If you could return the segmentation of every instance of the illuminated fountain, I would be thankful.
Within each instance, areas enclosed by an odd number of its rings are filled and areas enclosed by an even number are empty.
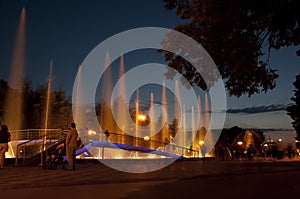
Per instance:
[[[181,98],[180,91],[178,83],[178,80],[175,81],[175,85],[174,108],[174,118],[177,119],[179,127],[182,122],[183,122],[183,125],[185,121],[182,121],[182,115],[184,112],[182,114],[181,110]],[[184,125],[183,129],[178,129],[178,133],[177,131],[174,141],[177,145],[182,146],[186,146],[185,139],[185,133],[184,131],[185,127]]]
[[[110,63],[110,57],[109,53],[106,54],[105,63],[105,67],[107,67],[107,70],[104,76],[104,85],[102,90],[102,94],[100,115],[101,115],[100,120],[100,124],[103,128],[103,130],[106,130],[110,132],[115,132],[115,131],[112,113],[110,107],[111,98],[112,88],[112,76],[111,67],[107,65]]]
[[[25,7],[23,7],[21,13],[19,25],[17,31],[15,43],[13,53],[11,68],[10,77],[8,81],[8,85],[12,88],[12,90],[8,90],[5,103],[4,118],[5,123],[7,124],[10,130],[17,130],[22,129],[23,107],[23,95],[22,91],[23,83],[23,76],[25,64],[25,26],[26,12]]]
[[[177,79],[173,84],[175,92],[174,106],[168,102],[173,101],[167,95],[167,89],[166,82],[162,82],[161,101],[161,110],[157,111],[153,92],[150,93],[150,101],[148,115],[141,105],[142,97],[138,89],[136,90],[135,113],[135,118],[129,122],[127,117],[129,104],[127,104],[126,93],[126,82],[124,76],[125,71],[124,56],[120,57],[119,79],[120,79],[118,91],[119,97],[116,101],[112,102],[113,80],[117,75],[112,76],[112,68],[110,65],[110,56],[107,52],[105,59],[105,66],[106,70],[102,79],[103,82],[101,96],[101,101],[98,120],[103,131],[107,131],[111,134],[107,137],[104,133],[97,134],[98,130],[91,123],[88,118],[79,118],[80,112],[89,110],[88,108],[78,106],[74,111],[74,119],[82,129],[78,129],[81,133],[81,138],[87,142],[92,141],[98,141],[100,145],[107,142],[122,145],[129,145],[164,152],[170,152],[170,143],[178,147],[177,154],[186,155],[186,147],[193,141],[193,150],[199,150],[196,145],[203,145],[206,141],[203,137],[199,140],[198,132],[203,127],[208,130],[210,119],[208,97],[206,93],[205,97],[205,102],[204,117],[202,114],[202,107],[199,95],[198,98],[199,113],[196,112],[196,107],[186,107],[182,103],[180,90]],[[12,71],[9,83],[12,88],[17,92],[8,93],[7,103],[5,113],[5,120],[11,130],[21,129],[22,107],[22,96],[20,79],[23,75],[23,68],[25,64],[25,10],[23,7],[20,19],[12,63]],[[115,149],[111,149],[108,147],[95,147],[98,154],[98,158],[132,158],[131,150],[123,150],[117,153]],[[44,126],[47,130],[50,105],[50,96],[53,61],[51,59],[47,95],[47,102],[45,116]],[[82,88],[81,87],[81,67],[79,67],[77,78],[77,89],[74,97],[76,102],[81,105]],[[173,114],[181,127],[175,135],[171,135],[169,131],[169,124]],[[146,151],[138,152],[135,157],[145,158],[156,157],[166,157],[165,154],[156,156],[150,155],[139,155]],[[148,132],[146,132],[144,126],[139,124],[143,121],[147,120],[147,117],[151,118],[148,127]],[[116,105],[117,118],[113,118],[112,106]],[[154,119],[160,114],[160,122]],[[115,119],[122,122],[116,123]],[[134,122],[135,128],[131,127]],[[191,137],[196,139],[191,140]],[[160,92],[158,95],[160,99]],[[192,111],[188,113],[185,111]]]
[[[153,137],[156,132],[156,127],[154,119],[155,117],[154,101],[154,94],[152,91],[150,94],[150,102],[149,115],[151,119],[150,124],[150,138],[154,138]],[[153,149],[154,145],[151,141],[150,146],[151,149],[152,147]]]
[[[46,130],[48,127],[48,123],[50,108],[51,91],[51,86],[52,76],[53,60],[51,60],[50,63],[50,68],[48,81],[47,90],[46,106],[45,117],[45,121],[44,125],[45,133],[46,135]]]
[[[138,126],[139,118],[139,93],[137,89],[136,94],[135,109],[135,125],[136,123],[135,132],[135,137],[139,138],[137,137],[139,137],[139,124]],[[135,145],[136,146],[138,146],[138,142],[137,141],[139,140],[136,140]]]
[[[170,138],[168,135],[168,106],[167,102],[166,89],[165,82],[163,82],[162,89],[162,115],[161,119],[162,126],[161,137],[161,141],[167,143],[169,142]]]
[[[88,140],[92,143],[92,150],[98,150],[98,152],[91,154],[98,154],[96,158],[102,159],[159,158],[167,158],[173,155],[189,157],[202,157],[207,154],[201,154],[200,150],[201,146],[205,145],[205,137],[209,124],[209,105],[207,93],[204,100],[205,104],[203,110],[200,98],[198,95],[198,105],[196,97],[196,107],[188,106],[188,110],[182,102],[178,80],[174,81],[163,81],[160,89],[154,90],[157,92],[162,91],[157,96],[161,97],[161,102],[155,103],[154,93],[147,88],[137,87],[128,97],[126,80],[124,59],[123,54],[120,58],[118,75],[111,75],[118,70],[108,65],[111,60],[107,52],[105,62],[106,70],[102,78],[100,83],[102,90],[100,109],[98,118],[101,128],[105,133],[98,134],[98,129],[89,129],[90,132]],[[176,125],[173,130],[168,128],[174,118],[172,125]],[[145,99],[145,91],[149,92],[150,98]],[[169,98],[170,94],[174,96],[174,100]],[[112,83],[117,81],[113,77],[118,77],[117,83]]]
[[[119,123],[120,127],[116,131],[120,136],[119,142],[122,143],[124,143],[125,135],[124,131],[127,132],[128,132],[129,128],[128,127],[128,123],[127,119],[126,114],[127,109],[125,99],[126,101],[126,83],[124,78],[120,78],[124,75],[125,71],[124,57],[125,56],[121,55],[120,60],[120,66],[119,75],[120,83],[119,90],[118,90],[120,98],[118,98],[117,111],[118,109],[117,120],[117,121],[121,121]]]
[[[24,6],[21,11],[20,19],[19,24],[17,30],[15,42],[13,50],[12,57],[10,76],[8,81],[8,85],[12,88],[7,91],[6,96],[4,110],[4,123],[8,125],[9,130],[11,131],[22,129],[23,107],[23,93],[22,89],[23,85],[23,76],[25,64],[25,45],[26,11]],[[6,157],[13,157],[15,156],[11,141],[9,144],[9,150]]]

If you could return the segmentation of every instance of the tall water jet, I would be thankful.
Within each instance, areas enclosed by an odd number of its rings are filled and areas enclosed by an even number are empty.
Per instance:
[[[26,11],[24,6],[21,12],[20,21],[18,26],[16,38],[13,51],[11,68],[10,77],[8,83],[12,89],[8,90],[6,97],[4,115],[4,119],[5,123],[9,126],[10,130],[16,130],[22,128],[23,108],[23,94],[22,90],[23,84],[23,76],[25,64],[25,37]]]
[[[77,126],[80,127],[79,132],[80,132],[81,140],[84,143],[82,144],[87,144],[88,142],[88,135],[89,131],[88,126],[91,128],[89,124],[89,118],[87,117],[82,116],[85,115],[88,109],[86,105],[84,105],[83,98],[82,78],[82,69],[81,65],[82,64],[78,65],[78,70],[76,80],[77,83],[75,88],[76,88],[75,96],[73,98],[75,102],[72,107],[73,115],[73,119],[76,123]],[[94,131],[95,131],[95,129],[89,129]],[[77,104],[75,107],[74,104]]]
[[[103,78],[103,83],[102,87],[101,100],[100,120],[100,124],[103,130],[106,130],[110,132],[114,132],[115,131],[111,106],[112,85],[112,74],[110,64],[109,66],[110,61],[110,57],[109,53],[107,53],[105,59],[105,67],[107,68]]]
[[[48,81],[47,88],[46,104],[45,117],[45,124],[44,122],[45,136],[46,134],[46,130],[48,127],[48,123],[50,108],[51,91],[52,76],[53,60],[50,60],[50,65]]]
[[[191,112],[191,130],[192,144],[193,148],[192,146],[192,150],[195,150],[196,148],[196,136],[195,123],[195,119],[194,108],[192,105]]]
[[[151,120],[150,123],[150,138],[154,138],[152,137],[154,136],[156,132],[155,119],[154,121],[155,117],[154,102],[154,95],[152,91],[150,94],[150,103],[149,116]],[[151,144],[150,148],[153,148],[153,146],[152,142],[150,142]]]
[[[187,141],[186,137],[187,139],[186,132],[187,134],[186,127],[186,118],[185,105],[183,105],[183,126],[182,124],[183,128],[182,127],[183,131],[182,129],[183,134],[182,132],[183,136],[183,144],[184,142],[183,147],[186,148],[188,143],[187,142]]]
[[[175,83],[175,91],[174,108],[175,112],[174,115],[175,115],[174,119],[177,119],[179,127],[182,123],[182,119],[181,106],[180,108],[181,102],[181,98],[180,91],[178,83],[178,80],[176,80]],[[177,145],[182,146],[184,146],[184,137],[183,139],[184,134],[183,131],[179,128],[177,133],[176,138],[174,141]]]
[[[167,144],[170,140],[169,141],[170,137],[168,135],[168,107],[167,103],[166,88],[165,83],[163,80],[162,93],[162,121],[161,141]]]
[[[204,124],[206,132],[204,133],[206,133],[204,143],[205,144],[208,146],[210,146],[213,142],[210,126],[210,109],[209,104],[208,93],[205,93],[205,112],[204,110],[205,114],[205,126]],[[210,151],[207,151],[202,154],[203,156],[207,156],[209,152]]]
[[[135,112],[136,110],[135,115],[135,120],[136,132],[136,136],[135,134],[136,141],[135,145],[138,146],[139,130],[139,124],[138,126],[139,120],[139,91],[137,88],[136,95],[136,101],[135,106],[136,104],[135,110],[136,108]]]
[[[205,97],[205,125],[204,125],[207,130],[208,132],[209,130],[210,121],[210,117],[209,104],[208,95],[206,92]]]
[[[81,93],[82,90],[81,85],[81,65],[78,66],[77,81],[77,88],[76,92],[75,101],[78,103],[82,94]],[[79,106],[76,106],[76,109],[74,111],[75,115],[74,113],[74,121],[82,121],[81,120],[81,118],[79,118],[80,113],[79,115],[80,110]],[[78,122],[77,122],[77,126],[81,126],[82,125],[78,124]]]
[[[198,129],[200,129],[204,126],[202,118],[202,107],[200,95],[198,95],[198,99],[197,97],[199,110],[198,114],[199,122]]]
[[[43,151],[46,150],[46,146],[45,144],[47,140],[47,135],[48,121],[50,109],[51,90],[52,72],[53,62],[52,58],[50,61],[50,65],[48,81],[47,86],[46,103],[45,112],[44,129],[44,133],[42,146],[41,155],[41,165],[43,165]]]
[[[118,102],[117,109],[118,113],[117,114],[117,121],[119,121],[120,128],[117,129],[119,129],[117,133],[121,134],[120,139],[121,137],[120,141],[121,143],[125,142],[125,139],[123,131],[120,129],[124,129],[126,133],[129,129],[128,128],[127,113],[126,115],[127,110],[126,97],[126,85],[125,78],[120,78],[124,75],[125,71],[124,57],[125,56],[121,55],[120,60],[119,80],[120,81],[119,88],[118,92],[119,92]]]

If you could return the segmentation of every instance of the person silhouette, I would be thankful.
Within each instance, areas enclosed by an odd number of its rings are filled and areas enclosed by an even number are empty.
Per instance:
[[[68,170],[75,170],[76,166],[75,164],[76,156],[76,151],[77,143],[78,133],[76,129],[76,125],[75,123],[71,123],[71,127],[70,130],[67,135],[66,140],[66,152],[68,164]]]
[[[0,169],[2,169],[4,165],[5,155],[5,154],[8,150],[8,142],[12,141],[11,140],[11,136],[9,130],[8,132],[8,128],[7,125],[3,124],[1,127],[0,134]]]

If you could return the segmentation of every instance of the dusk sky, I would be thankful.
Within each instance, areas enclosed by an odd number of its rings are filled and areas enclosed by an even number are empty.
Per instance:
[[[22,0],[0,0],[0,79],[8,80],[15,38],[22,6],[26,7],[26,52],[25,75],[33,82],[33,86],[46,83],[48,77],[50,60],[53,59],[53,86],[55,90],[60,84],[64,86],[67,95],[71,95],[74,82],[78,67],[91,50],[108,37],[126,30],[141,27],[160,27],[173,29],[175,25],[183,22],[175,15],[175,12],[165,10],[162,0],[152,0],[142,1],[138,0],[108,1],[102,1],[90,0],[86,1],[72,0]],[[277,81],[277,87],[266,94],[258,94],[251,97],[243,96],[239,98],[233,97],[228,97],[227,105],[229,109],[226,120],[225,127],[230,127],[235,125],[246,128],[286,128],[291,129],[290,119],[285,110],[286,105],[291,103],[290,99],[293,95],[293,84],[296,74],[300,73],[300,57],[296,56],[295,49],[299,48],[289,47],[291,48],[283,48],[279,51],[272,51],[271,58],[271,63],[278,71],[280,77]],[[158,54],[144,52],[144,56],[134,60],[125,56],[125,66],[141,64],[151,61],[163,63],[163,56]]]

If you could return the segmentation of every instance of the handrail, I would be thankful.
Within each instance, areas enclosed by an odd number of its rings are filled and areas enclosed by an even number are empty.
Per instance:
[[[24,139],[19,139],[25,141],[16,145],[15,160],[16,165],[21,156],[24,162],[26,158],[30,158],[40,153],[41,155],[41,164],[43,164],[44,155],[44,151],[48,150],[54,144],[53,141],[56,143],[60,140],[65,137],[67,131],[65,131],[58,129],[25,129],[27,130],[14,131],[15,138],[26,138],[26,142]],[[95,135],[81,135],[80,138],[83,144],[87,144],[91,141],[108,141],[117,144],[123,144],[142,147],[147,148],[151,150],[155,150],[172,153],[178,155],[188,157],[197,157],[199,151],[194,149],[190,149],[184,146],[181,146],[171,142],[164,142],[161,140],[155,140],[151,137],[148,141],[141,137],[135,137],[130,135],[114,132],[110,132],[108,137],[103,133]],[[21,133],[26,132],[26,135]],[[21,154],[20,153],[21,150],[23,150]]]
[[[176,145],[175,143],[169,142],[162,142],[164,141],[149,139],[151,140],[144,140],[144,138],[138,137],[136,137],[129,135],[113,132],[109,132],[108,137],[104,134],[99,135],[97,136],[96,134],[96,140],[100,140],[107,141],[117,144],[126,144],[134,146],[138,146],[143,147],[143,146],[149,149],[163,151],[168,151],[175,154],[182,156],[186,155],[184,154],[190,154],[187,156],[193,157],[195,158],[199,152],[198,150],[192,149],[188,149],[187,147]],[[82,140],[85,137],[81,137]]]
[[[38,138],[26,141],[19,144],[17,144],[17,148],[22,145],[25,145],[30,142],[34,140],[39,140],[39,138],[42,138],[46,136],[47,135],[45,135],[38,137]]]
[[[33,146],[33,152],[30,157],[32,157],[39,153],[41,153],[41,165],[43,162],[43,152],[47,150],[52,146],[53,146],[53,142],[49,142],[49,140],[56,140],[56,142],[62,139],[65,133],[66,132],[61,130],[55,129],[48,129],[50,130],[44,129],[28,129],[23,131],[30,133],[29,132],[33,133],[31,132],[34,130],[39,130],[36,132],[41,133],[39,132],[43,131],[44,135],[39,136],[26,141],[19,144],[17,144],[17,148],[15,158],[15,163],[17,166],[18,162],[20,149],[22,146],[24,151],[22,151],[23,157],[23,161],[25,161],[26,157],[26,148],[29,146]],[[33,143],[32,145],[28,145],[31,143]]]

